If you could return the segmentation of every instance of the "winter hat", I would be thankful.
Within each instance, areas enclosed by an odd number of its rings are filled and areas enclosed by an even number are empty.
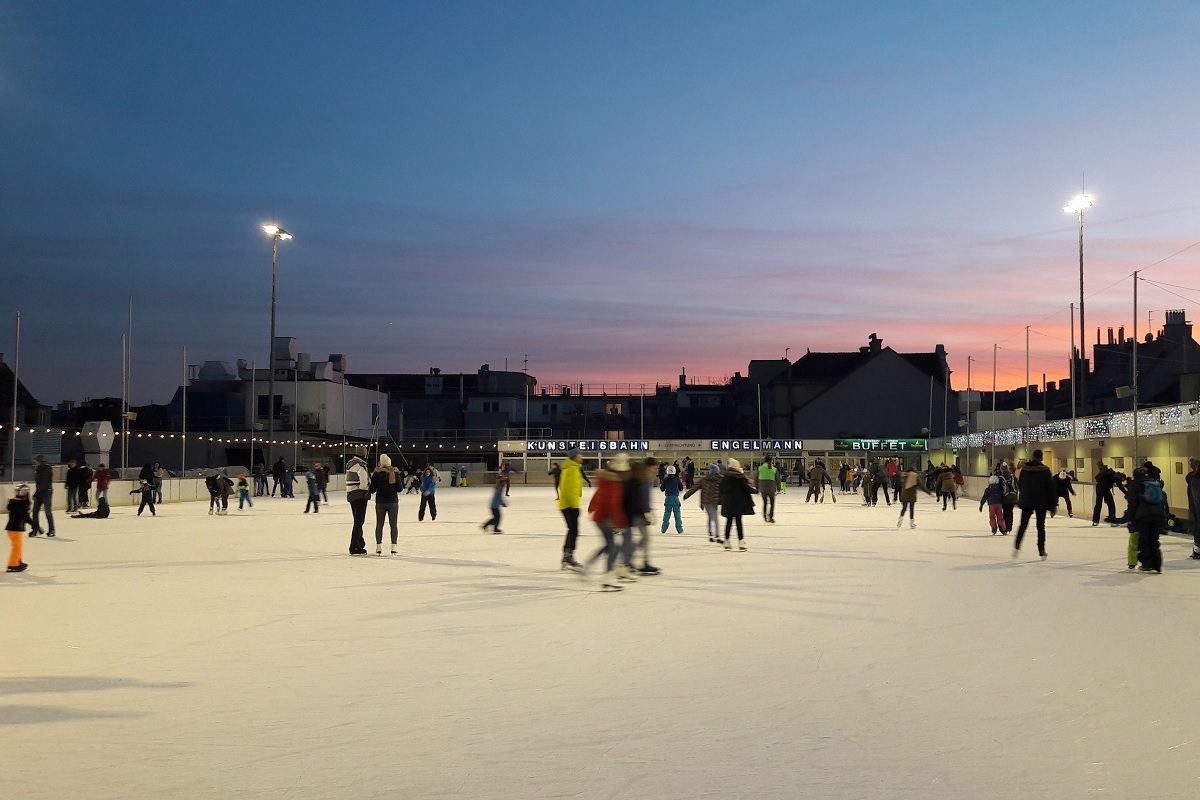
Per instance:
[[[711,474],[718,474],[720,471],[720,467],[715,463],[708,465],[708,472]]]
[[[378,463],[380,467],[388,468],[392,466],[391,460],[389,456],[384,454],[379,457]]]
[[[730,458],[726,467],[727,471],[738,473],[742,473],[742,469],[739,461],[735,458]]]
[[[672,476],[676,474],[676,468],[673,466],[667,466],[666,473],[668,476]]]
[[[567,458],[572,459],[579,455],[580,451],[578,447],[573,447],[568,449],[566,453]]]
[[[15,487],[15,493],[17,497],[23,497],[27,496],[29,492],[29,488],[27,484],[22,483]]]
[[[608,465],[610,469],[620,472],[628,471],[630,467],[628,456],[624,453],[619,453],[609,460]]]
[[[989,479],[989,485],[996,485],[1000,482],[998,476],[993,475]]]

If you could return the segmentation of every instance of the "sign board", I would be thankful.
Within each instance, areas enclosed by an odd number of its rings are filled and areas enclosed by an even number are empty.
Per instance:
[[[650,451],[649,440],[531,440],[524,443],[526,452],[548,453],[563,452],[575,449],[585,452],[618,452],[623,451],[646,452]]]
[[[799,451],[804,449],[802,440],[794,439],[720,439],[716,440],[709,440],[709,450],[716,451]]]
[[[927,439],[835,439],[833,449],[840,451],[923,451],[927,450]]]

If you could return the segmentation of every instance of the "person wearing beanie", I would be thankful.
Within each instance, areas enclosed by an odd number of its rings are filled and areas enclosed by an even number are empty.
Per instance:
[[[305,508],[303,513],[309,513],[310,509],[315,513],[319,513],[319,507],[321,498],[320,493],[320,486],[317,479],[316,468],[310,467],[305,472],[305,479],[308,496]]]
[[[629,524],[624,501],[624,484],[628,478],[629,466],[628,455],[619,452],[608,464],[608,468],[596,472],[596,490],[593,495],[588,509],[603,538],[603,544],[584,564],[580,574],[586,576],[588,567],[603,556],[605,560],[605,571],[600,582],[601,591],[619,591],[623,589],[621,582],[630,582],[637,580],[630,574],[617,575],[614,569],[617,556],[615,532],[627,529]]]
[[[721,543],[719,516],[720,498],[719,490],[722,477],[721,467],[716,462],[709,465],[704,475],[682,498],[685,499],[700,491],[700,504],[707,516],[706,525],[710,542]]]
[[[762,498],[763,508],[763,517],[765,522],[774,523],[775,498],[779,482],[779,473],[773,462],[773,456],[767,455],[757,471],[758,491]]]
[[[669,530],[672,515],[674,518],[674,524],[677,534],[682,535],[683,531],[680,496],[683,488],[675,466],[667,466],[666,475],[659,488],[665,494],[663,516],[660,528],[660,532],[664,534]]]
[[[1045,522],[1047,512],[1053,507],[1055,499],[1050,470],[1042,461],[1042,450],[1034,450],[1032,459],[1024,463],[1018,479],[1019,489],[1019,505],[1021,509],[1021,516],[1014,545],[1013,558],[1017,558],[1024,535],[1031,517],[1036,517],[1038,553],[1042,561],[1047,558],[1045,546],[1046,539]]]
[[[561,569],[581,572],[583,568],[574,555],[578,539],[580,510],[583,484],[582,465],[582,455],[578,448],[571,448],[559,469],[559,473],[556,477],[557,505],[566,525],[566,534],[562,550]]]
[[[726,519],[724,539],[724,549],[729,550],[733,549],[730,536],[732,528],[736,525],[739,551],[747,551],[744,539],[742,516],[754,514],[754,502],[752,496],[756,491],[744,474],[739,461],[735,458],[730,458],[719,487],[719,493],[721,505],[721,513]]]
[[[1140,571],[1161,574],[1163,563],[1159,537],[1166,531],[1166,523],[1169,512],[1169,503],[1165,493],[1163,483],[1149,467],[1144,466],[1136,469],[1128,489],[1128,528],[1131,533],[1129,566],[1132,570],[1136,560],[1141,562]]]
[[[371,477],[370,492],[375,498],[375,508],[376,522],[375,535],[377,547],[376,554],[382,556],[382,546],[383,528],[385,520],[389,522],[391,542],[391,555],[398,554],[398,530],[397,526],[399,499],[399,492],[402,486],[399,470],[393,464],[387,453],[379,456],[378,464]]]
[[[363,529],[366,517],[366,512],[370,499],[370,490],[371,478],[364,458],[366,450],[361,450],[347,460],[345,477],[346,493],[352,512],[352,529],[349,550],[350,556],[367,555],[367,551]]]
[[[1007,535],[1007,530],[1005,526],[1003,508],[1003,489],[998,476],[992,475],[989,479],[989,484],[981,496],[979,509],[982,513],[985,503],[989,510],[989,522],[992,535],[994,535],[999,531],[1002,535]]]
[[[27,564],[23,560],[23,542],[25,526],[34,524],[30,511],[29,487],[22,483],[15,487],[15,496],[7,503],[8,519],[6,528],[10,542],[10,553],[7,564],[7,572],[12,573],[21,572],[27,570]]]

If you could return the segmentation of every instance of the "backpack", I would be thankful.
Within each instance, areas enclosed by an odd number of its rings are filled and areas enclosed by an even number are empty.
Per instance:
[[[1143,493],[1142,497],[1143,501],[1152,506],[1162,507],[1166,507],[1166,498],[1160,483],[1153,480],[1146,480],[1143,485]]]

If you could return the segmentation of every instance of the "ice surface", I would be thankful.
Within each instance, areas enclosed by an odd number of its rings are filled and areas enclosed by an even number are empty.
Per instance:
[[[402,498],[401,556],[347,557],[349,510],[340,494],[318,515],[301,515],[304,500],[262,499],[252,512],[209,518],[202,502],[163,506],[157,519],[117,508],[111,520],[59,520],[59,540],[25,539],[28,573],[0,576],[5,642],[0,660],[0,795],[7,798],[699,798],[1189,798],[1200,796],[1199,638],[1196,631],[1200,570],[1182,536],[1165,540],[1165,575],[1127,573],[1124,531],[1060,517],[1050,522],[1048,562],[1039,562],[1033,540],[1014,565],[1010,538],[992,537],[975,502],[944,513],[922,497],[915,530],[895,528],[895,508],[864,509],[854,497],[814,507],[796,489],[780,498],[777,524],[749,523],[747,554],[708,545],[695,498],[685,503],[686,535],[656,536],[654,559],[664,573],[611,594],[558,569],[563,530],[551,489],[515,486],[500,535],[481,534],[489,488],[441,488],[439,520],[417,524],[415,496]],[[585,521],[580,551],[593,549],[600,538]]]

